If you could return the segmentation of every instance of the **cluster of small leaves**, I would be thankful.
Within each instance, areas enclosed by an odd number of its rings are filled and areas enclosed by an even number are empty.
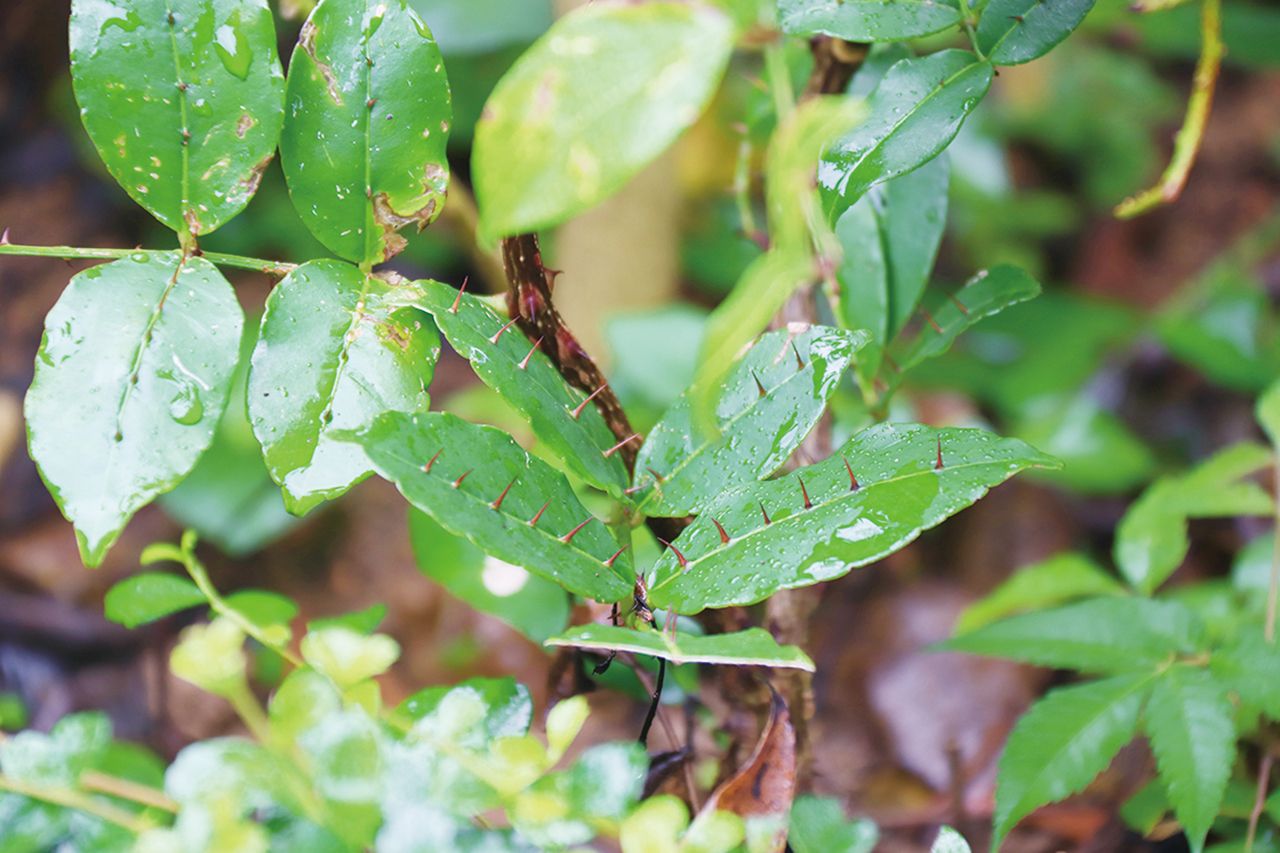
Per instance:
[[[1280,720],[1280,649],[1274,642],[1274,616],[1263,617],[1258,575],[1271,575],[1271,534],[1243,552],[1231,584],[1200,584],[1154,595],[1188,553],[1187,519],[1276,515],[1275,500],[1249,477],[1276,466],[1280,438],[1280,385],[1275,385],[1260,399],[1257,417],[1276,448],[1246,443],[1230,446],[1186,473],[1166,476],[1151,484],[1118,525],[1113,556],[1122,580],[1117,580],[1083,554],[1065,553],[1025,569],[966,612],[945,648],[1079,671],[1102,678],[1052,690],[1015,726],[1001,761],[996,799],[994,847],[1030,811],[1083,789],[1140,730],[1156,757],[1159,786],[1143,790],[1135,824],[1146,832],[1170,809],[1197,851],[1215,826],[1228,835],[1238,830],[1224,805],[1237,765],[1236,738],[1253,731],[1261,720]]]

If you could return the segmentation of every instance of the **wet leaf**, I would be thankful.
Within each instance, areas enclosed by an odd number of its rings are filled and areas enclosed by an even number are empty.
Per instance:
[[[492,92],[476,129],[473,166],[482,233],[492,238],[554,226],[610,196],[665,149],[696,120],[719,84],[732,48],[732,23],[714,7],[670,2],[653,2],[640,5],[598,4],[576,9],[556,22],[509,70]]]
[[[870,115],[866,122],[824,153],[817,175],[825,196],[829,214],[836,218],[874,185],[914,170],[939,154],[954,137],[966,117],[985,95],[992,78],[992,66],[964,50],[948,49],[919,58],[905,58],[892,66],[869,98]]]
[[[400,656],[400,647],[392,638],[383,634],[365,635],[345,627],[330,627],[310,630],[300,643],[300,652],[309,665],[332,680],[342,690],[384,673]]]
[[[334,438],[336,432],[365,429],[382,412],[425,412],[430,404],[427,390],[439,353],[439,339],[428,316],[407,305],[409,288],[400,288],[338,260],[310,261],[292,272],[274,288],[268,299],[250,369],[248,395],[250,418],[273,479],[281,485],[288,510],[299,515],[342,493],[373,470],[360,445]]]
[[[452,693],[465,693],[479,699],[485,708],[483,715],[477,722],[484,739],[521,736],[528,733],[533,713],[532,699],[527,688],[509,678],[471,678],[451,686],[430,687],[419,691],[403,701],[398,709],[414,720],[420,720],[436,712]]]
[[[1114,755],[1134,737],[1140,712],[1155,676],[1149,674],[1131,674],[1054,690],[1036,703],[1014,728],[1000,762],[997,783],[993,851],[1018,821],[1041,805],[1058,801],[1085,788],[1110,762]]]
[[[315,236],[339,256],[355,262],[377,263],[396,255],[406,243],[397,232],[407,225],[427,226],[440,214],[449,178],[446,145],[452,115],[451,98],[441,55],[426,24],[401,0],[373,4],[360,0],[321,0],[304,24],[290,64],[287,88],[288,110],[280,144],[282,166],[296,210]]]
[[[525,0],[515,5],[506,0],[410,0],[412,6],[430,26],[445,55],[451,57],[461,54],[485,54],[511,44],[528,44],[550,27],[553,18],[550,0]]]
[[[1206,670],[1173,665],[1156,680],[1145,714],[1144,728],[1156,758],[1159,773],[1175,815],[1183,826],[1193,851],[1203,850],[1205,838],[1219,812],[1235,758],[1235,732],[1232,707],[1222,686]]]
[[[586,395],[568,386],[541,348],[557,345],[545,340],[536,349],[520,331],[477,298],[434,281],[421,282],[424,294],[417,304],[430,312],[453,349],[469,360],[478,377],[525,416],[539,439],[574,473],[590,484],[622,497],[629,477],[619,454],[604,455],[617,441],[594,404],[582,405]]]
[[[1045,54],[1069,35],[1083,20],[1096,0],[1055,0],[1051,3],[1040,0],[990,0],[982,12],[977,29],[977,37],[980,48],[994,64],[1009,65],[1027,62]]]
[[[833,798],[804,795],[796,798],[792,807],[788,842],[795,853],[872,853],[879,838],[879,832],[874,822],[868,819],[848,820],[839,801]]]
[[[283,116],[284,79],[277,53],[273,18],[265,0],[133,0],[125,5],[94,0],[74,0],[70,22],[72,79],[84,126],[111,174],[134,200],[175,231],[204,234],[212,231],[241,211],[253,195],[279,139]]]
[[[782,30],[790,35],[808,36],[822,34],[856,42],[886,42],[908,39],[931,34],[960,24],[961,14],[955,3],[947,0],[779,0],[779,17]]]
[[[606,602],[620,601],[632,592],[633,575],[627,551],[606,565],[619,549],[613,535],[583,507],[562,475],[520,448],[509,435],[494,428],[475,425],[448,414],[405,415],[391,412],[377,419],[359,438],[379,474],[395,483],[410,503],[430,515],[446,529],[470,540],[487,553],[558,583],[573,593]]]
[[[772,844],[762,849],[781,852],[786,846],[786,822],[791,810],[796,791],[795,734],[788,707],[776,690],[773,694],[769,718],[751,757],[737,772],[718,787],[703,806],[703,814],[722,809],[745,818],[773,818],[781,821],[778,831],[773,834]]]
[[[30,453],[62,513],[75,525],[82,558],[88,566],[97,566],[132,514],[183,479],[210,443],[227,400],[243,325],[243,315],[231,287],[213,265],[197,257],[183,262],[177,253],[132,256],[76,274],[45,320],[45,329],[25,405]]]
[[[982,599],[966,608],[956,625],[956,634],[964,634],[1014,614],[1056,606],[1075,599],[1098,596],[1124,594],[1124,588],[1117,580],[1083,554],[1068,552],[1053,556],[1041,562],[1020,569],[1010,578]]]
[[[930,853],[971,853],[971,848],[968,843],[958,831],[949,826],[942,826],[931,847]]]
[[[545,645],[608,651],[626,651],[666,659],[676,664],[693,663],[746,666],[763,666],[801,669],[812,672],[814,668],[813,662],[800,648],[793,646],[780,646],[768,632],[758,627],[732,633],[701,636],[681,634],[671,637],[663,632],[645,628],[635,629],[620,626],[591,624],[572,627],[567,631],[546,641]]]
[[[684,516],[706,505],[726,489],[772,473],[783,465],[816,424],[849,363],[868,338],[864,332],[853,333],[829,327],[811,326],[771,332],[760,338],[727,375],[715,411],[716,435],[705,434],[695,421],[694,404],[688,391],[675,402],[649,434],[637,457],[637,485],[647,487],[636,496],[640,511],[652,516]]]
[[[929,528],[981,498],[991,488],[1026,467],[1051,467],[1055,462],[1022,442],[973,429],[934,429],[918,424],[883,424],[862,431],[830,458],[776,480],[747,485],[730,492],[706,509],[654,566],[649,598],[652,606],[689,614],[711,607],[754,603],[777,591],[832,579],[893,552]],[[937,467],[939,441],[944,465]]]
[[[106,618],[130,629],[156,620],[171,614],[207,602],[204,594],[188,579],[171,574],[146,572],[126,578],[113,586],[105,595],[104,608]]]

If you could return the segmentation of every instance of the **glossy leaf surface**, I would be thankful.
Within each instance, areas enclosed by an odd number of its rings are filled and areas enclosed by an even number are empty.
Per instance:
[[[962,17],[957,6],[946,0],[779,0],[780,27],[788,34],[806,36],[821,34],[856,42],[884,42],[908,39],[935,33],[959,24]]]
[[[780,646],[766,630],[754,628],[732,633],[701,636],[682,634],[671,637],[660,631],[649,629],[635,629],[613,625],[591,624],[576,626],[546,641],[546,645],[609,651],[625,651],[666,659],[676,664],[697,663],[728,665],[797,668],[812,672],[815,668],[810,658],[797,646]]]
[[[977,35],[979,45],[988,58],[996,64],[1005,65],[1024,63],[1045,54],[1070,34],[1083,20],[1094,4],[1094,0],[991,0],[983,10],[978,22]]]
[[[253,195],[278,143],[283,119],[284,78],[277,53],[274,20],[265,0],[137,0],[124,4],[90,0],[74,0],[70,22],[72,81],[85,128],[112,176],[134,200],[175,231],[208,234],[242,210]]]
[[[104,609],[106,618],[129,628],[154,621],[168,615],[206,602],[205,596],[191,581],[173,574],[146,572],[125,579],[112,586],[105,596]]]
[[[619,549],[605,525],[587,512],[560,473],[520,448],[510,436],[492,427],[478,426],[443,412],[413,416],[391,412],[377,419],[359,438],[379,474],[395,483],[411,504],[430,515],[445,528],[472,541],[486,553],[554,581],[574,593],[607,602],[620,600],[631,593],[633,576],[628,553],[622,553],[612,565],[604,565]],[[569,536],[585,520],[585,526]]]
[[[776,480],[746,485],[714,502],[675,542],[679,555],[669,548],[654,567],[649,598],[652,606],[689,614],[711,607],[755,603],[776,591],[833,579],[895,551],[929,528],[979,499],[991,488],[1026,467],[1055,465],[1054,461],[1021,442],[973,429],[935,429],[915,424],[883,424],[860,432],[828,459]],[[936,467],[939,442],[944,466]]]
[[[567,385],[540,346],[537,351],[521,331],[501,317],[479,299],[437,282],[421,282],[424,292],[418,304],[430,312],[452,348],[468,360],[481,380],[522,413],[539,439],[573,472],[589,483],[620,497],[628,479],[625,466],[619,454],[603,455],[617,441],[594,404],[579,407],[586,396]]]
[[[636,496],[640,509],[648,515],[684,516],[707,504],[728,488],[765,476],[779,468],[816,424],[844,372],[867,337],[865,333],[853,333],[829,327],[817,326],[772,332],[763,336],[726,376],[714,416],[718,435],[705,435],[695,420],[694,404],[688,391],[679,398],[651,431],[639,454],[637,484],[648,487]]]
[[[82,557],[87,565],[96,566],[134,512],[181,481],[209,445],[227,400],[243,326],[243,315],[230,286],[213,265],[197,257],[182,262],[176,253],[139,255],[88,269],[74,277],[46,318],[44,336],[36,358],[34,379],[25,404],[29,449],[48,488],[65,516],[75,525]]]
[[[1055,689],[1034,705],[1016,724],[1000,761],[997,786],[993,851],[1017,822],[1039,806],[1057,801],[1084,788],[1108,765],[1116,753],[1134,737],[1140,712],[1154,677],[1148,674],[1129,674],[1091,683]]]
[[[283,169],[295,207],[311,232],[332,251],[351,261],[377,263],[398,254],[406,242],[396,232],[410,223],[423,229],[441,213],[449,177],[446,144],[453,112],[442,57],[425,23],[401,0],[372,3],[362,0],[321,0],[304,24],[290,64],[287,88],[287,115],[280,144]]]
[[[732,47],[732,22],[712,6],[652,1],[644,4],[597,4],[579,8],[557,21],[512,67],[493,90],[475,132],[474,171],[482,234],[495,238],[557,225],[608,197],[670,145],[700,114],[721,81]]]
[[[364,429],[384,411],[425,412],[430,404],[427,390],[439,353],[439,340],[429,317],[408,305],[418,289],[396,286],[340,261],[322,260],[303,264],[278,284],[269,296],[250,370],[248,393],[250,418],[273,479],[281,485],[288,510],[301,515],[327,499],[336,497],[373,470],[359,445],[333,438],[336,432]]]
[[[870,118],[824,154],[818,170],[819,183],[824,191],[829,213],[836,217],[874,185],[906,173],[928,162],[948,145],[967,116],[986,93],[992,78],[992,66],[963,50],[948,49],[924,57],[903,59],[891,67],[869,98]]]

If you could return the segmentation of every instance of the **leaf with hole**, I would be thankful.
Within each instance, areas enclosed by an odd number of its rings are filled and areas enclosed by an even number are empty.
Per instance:
[[[146,572],[135,575],[118,582],[109,589],[104,599],[104,612],[107,619],[129,628],[133,628],[159,619],[174,613],[207,602],[204,594],[188,579],[171,574]]]
[[[799,469],[779,479],[742,486],[708,506],[663,555],[652,571],[649,599],[652,606],[691,615],[705,608],[756,603],[779,590],[828,581],[895,551],[926,530],[981,498],[989,489],[1025,468],[1053,466],[1055,462],[1022,442],[973,429],[933,429],[919,424],[882,424],[860,432],[825,461]]]
[[[112,176],[134,200],[172,230],[205,235],[241,211],[253,195],[278,142],[284,115],[284,78],[277,53],[273,16],[265,0],[134,0],[126,4],[74,0],[70,21],[71,77],[85,128]]]
[[[520,57],[492,91],[476,129],[473,172],[482,234],[494,238],[555,226],[607,198],[655,158],[698,118],[723,77],[733,44],[732,21],[715,7],[671,2],[652,2],[643,4],[598,4],[576,9],[559,20]]]
[[[75,525],[82,558],[89,567],[98,565],[131,516],[156,496],[174,487],[193,467],[210,442],[227,401],[243,326],[243,314],[230,286],[213,265],[200,258],[183,259],[176,253],[133,256],[77,273],[49,313],[25,407],[30,453],[62,513]]]
[[[779,0],[779,20],[784,33],[801,36],[826,35],[853,42],[885,42],[909,39],[932,34],[960,24],[962,15],[956,4],[947,0]]]
[[[866,332],[851,332],[823,326],[798,327],[766,333],[739,361],[726,378],[715,411],[716,435],[703,434],[696,422],[691,396],[687,391],[666,412],[642,445],[637,462],[637,484],[645,487],[636,498],[640,510],[650,516],[683,516],[701,508],[728,489],[767,475],[781,467],[817,423],[848,365],[867,339]]]
[[[469,360],[478,377],[526,418],[537,436],[577,477],[620,498],[629,481],[626,468],[618,452],[607,453],[617,442],[594,403],[585,402],[586,395],[568,386],[541,347],[557,345],[549,340],[533,345],[513,323],[499,316],[480,299],[435,281],[421,282],[424,293],[417,304],[430,312],[453,349]]]
[[[451,97],[440,52],[423,20],[402,0],[368,3],[363,0],[320,0],[303,26],[290,63],[286,94],[288,109],[280,144],[282,166],[296,210],[315,236],[342,259],[373,264],[388,259],[404,249],[405,241],[397,232],[409,224],[423,229],[441,213],[450,176],[445,147],[452,119]]]
[[[396,484],[408,501],[452,532],[466,537],[488,554],[556,582],[573,593],[606,602],[620,601],[631,593],[633,578],[629,553],[621,551],[609,529],[584,508],[560,473],[520,448],[509,435],[495,428],[475,425],[444,412],[415,415],[388,412],[358,437],[380,475]]]
[[[701,636],[682,634],[671,636],[663,632],[647,628],[636,629],[611,625],[591,624],[576,626],[544,642],[547,646],[630,652],[665,659],[675,664],[696,663],[743,666],[762,666],[800,669],[812,672],[815,668],[810,658],[799,647],[779,645],[769,633],[757,627],[731,633]]]
[[[999,65],[1010,65],[1028,62],[1047,53],[1079,26],[1094,4],[1096,0],[989,0],[978,21],[977,36],[979,47],[992,62]]]
[[[281,485],[288,510],[299,515],[342,493],[373,470],[359,445],[334,438],[336,432],[364,429],[381,413],[426,411],[430,402],[427,390],[440,351],[439,339],[428,316],[408,304],[419,289],[398,286],[337,260],[320,260],[303,264],[279,283],[269,295],[249,373],[248,402],[251,421],[273,480]]]
[[[874,185],[914,170],[939,154],[955,136],[964,120],[984,96],[992,80],[993,66],[964,51],[950,48],[924,57],[903,59],[890,68],[868,99],[869,119],[840,141],[827,149],[819,165],[818,178],[830,217],[836,218]]]

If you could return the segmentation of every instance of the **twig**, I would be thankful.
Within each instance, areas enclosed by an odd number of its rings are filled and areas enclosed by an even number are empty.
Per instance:
[[[0,791],[6,791],[55,805],[80,811],[121,827],[135,834],[140,834],[153,827],[152,822],[111,804],[96,799],[80,791],[22,781],[0,774]]]
[[[0,255],[43,257],[89,260],[114,260],[133,256],[170,255],[179,250],[95,248],[64,246],[41,246],[17,244],[4,241],[0,243]],[[198,252],[198,256],[220,266],[251,270],[278,277],[282,277],[296,268],[296,264],[217,252]]]
[[[83,771],[79,779],[80,786],[87,790],[100,792],[172,813],[177,814],[181,806],[158,789],[129,780],[92,770]]]
[[[502,263],[495,253],[482,247],[477,240],[478,214],[474,198],[469,189],[457,179],[450,183],[448,201],[441,214],[442,221],[450,227],[465,248],[472,263],[493,294],[505,291],[506,280]]]

